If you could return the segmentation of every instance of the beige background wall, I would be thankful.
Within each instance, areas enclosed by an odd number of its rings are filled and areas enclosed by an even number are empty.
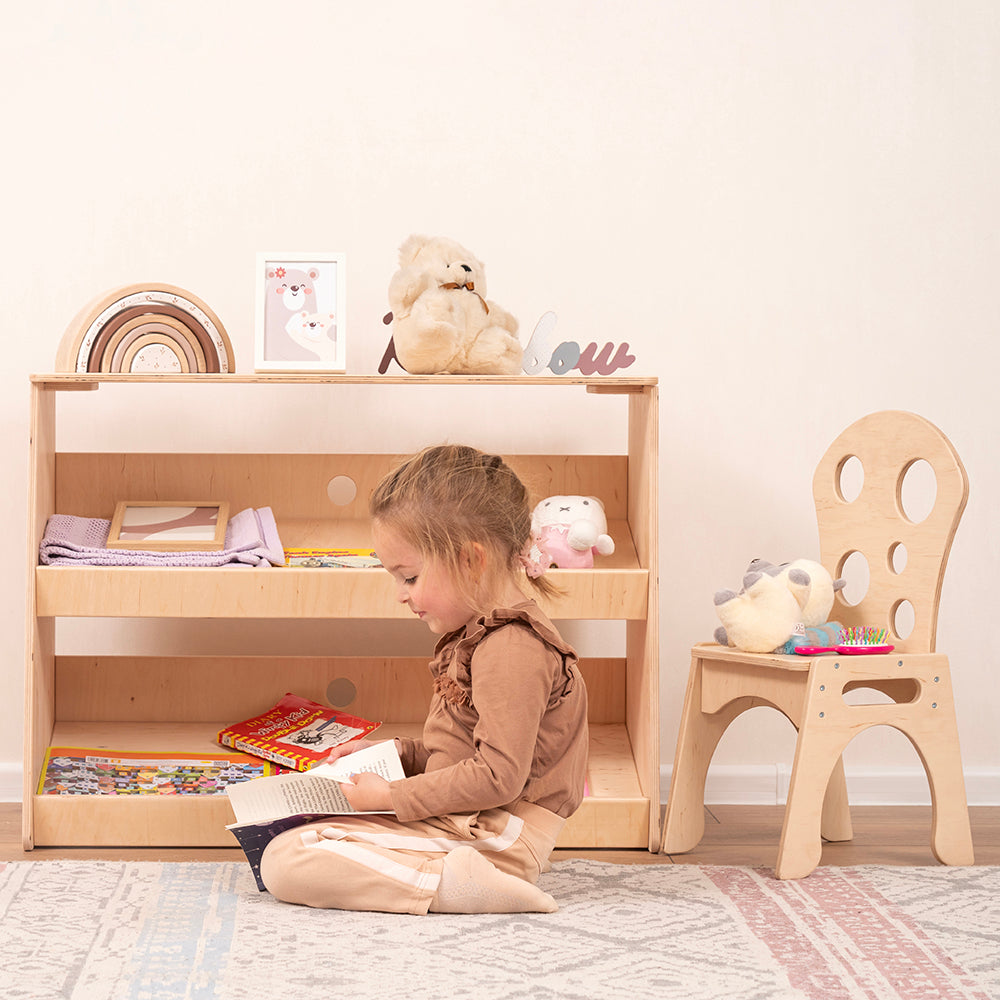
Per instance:
[[[623,11],[588,0],[465,4],[390,2],[53,2],[31,5],[3,1],[0,59],[5,141],[0,166],[3,365],[0,369],[0,509],[8,538],[0,608],[0,796],[19,796],[28,373],[50,370],[61,333],[83,302],[111,287],[142,280],[177,283],[206,299],[228,327],[242,371],[253,368],[253,258],[257,250],[342,250],[348,254],[349,371],[374,372],[385,344],[386,288],[402,238],[420,230],[453,236],[486,260],[491,294],[521,319],[525,338],[544,310],[556,310],[563,338],[628,343],[638,359],[631,372],[661,378],[663,763],[670,765],[690,642],[711,637],[714,590],[736,585],[749,558],[812,556],[817,551],[809,491],[812,464],[840,427],[874,408],[917,410],[947,430],[972,478],[972,495],[946,581],[938,645],[952,655],[970,797],[1000,803],[995,596],[1000,569],[997,371],[1000,204],[1000,8],[990,0],[869,2],[636,0]],[[779,797],[792,737],[780,721],[751,714],[721,747],[713,786],[718,797]],[[848,769],[861,792],[892,802],[921,791],[913,749],[890,733],[865,736],[850,748]],[[552,421],[567,438],[595,433],[570,416]]]

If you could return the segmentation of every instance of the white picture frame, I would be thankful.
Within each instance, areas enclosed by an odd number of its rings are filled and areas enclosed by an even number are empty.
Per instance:
[[[345,312],[346,286],[346,255],[342,253],[321,253],[263,252],[256,254],[255,372],[346,373],[346,335]]]

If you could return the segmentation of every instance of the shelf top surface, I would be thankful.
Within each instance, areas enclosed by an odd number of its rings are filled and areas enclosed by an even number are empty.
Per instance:
[[[583,385],[595,391],[622,392],[635,391],[658,384],[657,377],[577,376],[525,376],[372,375],[280,373],[218,374],[124,374],[69,372],[57,372],[46,374],[31,374],[30,379],[33,384],[67,388],[105,384],[142,383],[157,382],[162,384],[183,383],[307,385],[326,384],[352,385],[375,384],[398,385],[481,385],[550,386]]]

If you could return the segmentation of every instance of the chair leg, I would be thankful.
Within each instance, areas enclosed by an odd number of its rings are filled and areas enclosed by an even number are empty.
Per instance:
[[[702,676],[701,661],[695,656],[692,663],[682,714],[660,847],[660,853],[684,853],[694,848],[702,838],[705,826],[704,797],[708,768],[716,748],[727,727],[737,716],[751,706],[751,699],[745,698],[726,706],[720,712],[710,715],[702,712]]]
[[[942,761],[925,761],[932,792],[932,818],[931,845],[934,856],[941,863],[947,865],[974,865],[974,852],[965,789],[960,760],[950,761],[947,769]]]
[[[834,842],[849,841],[853,839],[853,829],[850,815],[843,761],[842,755],[835,765],[829,781],[823,803],[821,818],[821,835],[823,840]]]
[[[832,727],[814,726],[804,721],[798,736],[775,872],[777,879],[797,879],[809,875],[819,863],[822,854],[821,823],[831,777],[835,777],[833,802],[838,798],[843,776],[842,767],[839,763],[843,749],[851,737]],[[833,774],[840,767],[839,780]]]
[[[956,720],[951,700],[950,681],[946,667],[939,671],[939,687],[934,693],[937,698],[936,706],[928,710],[935,715],[901,728],[915,746],[927,773],[932,802],[931,848],[936,860],[945,865],[974,865],[974,853]]]

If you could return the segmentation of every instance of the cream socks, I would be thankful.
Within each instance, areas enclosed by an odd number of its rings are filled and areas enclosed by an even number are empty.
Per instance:
[[[554,899],[536,886],[517,877],[500,871],[471,847],[461,846],[448,853],[444,859],[441,879],[436,895],[429,906],[430,912],[453,913],[555,912],[558,908]]]

